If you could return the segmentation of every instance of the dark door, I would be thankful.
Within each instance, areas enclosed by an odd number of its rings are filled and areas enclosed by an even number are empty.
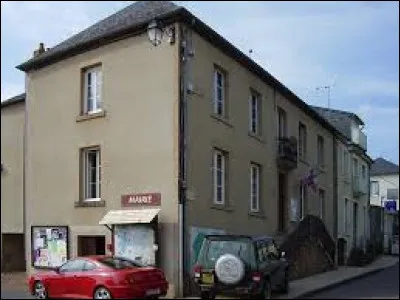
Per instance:
[[[287,205],[286,194],[286,175],[283,173],[279,173],[278,178],[278,230],[282,232],[284,232],[286,228],[286,214],[287,208],[286,210]]]
[[[78,236],[78,256],[100,255],[105,255],[105,236]]]
[[[357,246],[357,236],[358,214],[358,203],[354,203],[353,212],[353,246]]]

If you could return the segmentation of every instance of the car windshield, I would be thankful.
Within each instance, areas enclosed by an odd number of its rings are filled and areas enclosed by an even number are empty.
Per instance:
[[[143,265],[136,261],[130,260],[125,258],[117,257],[107,257],[99,260],[99,262],[105,265],[114,269],[123,269],[132,268],[143,267]]]
[[[238,239],[211,239],[204,243],[204,249],[205,252],[202,258],[204,267],[209,268],[213,268],[216,262],[221,255],[226,254],[232,254],[238,257],[240,257],[245,264],[252,265],[254,254],[252,251],[252,244],[250,240],[245,238]]]

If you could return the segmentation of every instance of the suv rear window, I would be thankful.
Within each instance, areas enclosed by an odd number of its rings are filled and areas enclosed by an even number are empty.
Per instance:
[[[199,256],[199,262],[203,267],[208,268],[214,268],[216,262],[221,255],[229,253],[241,258],[244,263],[251,266],[254,266],[254,251],[253,244],[251,240],[246,238],[241,238],[237,239],[231,238],[229,239],[225,238],[221,238],[221,239],[213,237],[212,239],[205,239]]]

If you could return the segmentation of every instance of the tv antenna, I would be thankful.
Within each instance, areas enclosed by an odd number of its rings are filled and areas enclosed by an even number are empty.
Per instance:
[[[330,108],[331,88],[333,87],[330,85],[325,85],[327,86],[322,86],[316,87],[317,92],[318,91],[323,90],[327,90],[328,94],[328,108]]]

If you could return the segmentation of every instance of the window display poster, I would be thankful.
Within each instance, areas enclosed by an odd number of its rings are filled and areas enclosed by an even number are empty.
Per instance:
[[[32,228],[32,263],[34,267],[54,268],[60,266],[67,261],[68,248],[68,229],[66,226],[52,227],[44,227],[36,226]]]

